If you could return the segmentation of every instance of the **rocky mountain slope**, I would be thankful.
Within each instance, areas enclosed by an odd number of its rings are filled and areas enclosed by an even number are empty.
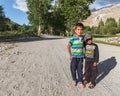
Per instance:
[[[84,19],[84,24],[86,25],[93,26],[97,26],[99,22],[101,19],[105,22],[107,18],[111,18],[109,17],[115,18],[116,21],[118,21],[120,17],[120,9],[119,11],[120,7],[120,4],[116,4],[118,5],[115,5],[105,8],[95,11],[91,13],[91,17],[90,15],[85,21]]]

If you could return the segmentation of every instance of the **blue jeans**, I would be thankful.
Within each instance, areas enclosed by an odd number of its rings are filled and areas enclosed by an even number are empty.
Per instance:
[[[72,78],[74,81],[81,83],[83,82],[83,58],[72,58],[71,65],[70,66]],[[78,78],[77,79],[77,77],[78,77]]]

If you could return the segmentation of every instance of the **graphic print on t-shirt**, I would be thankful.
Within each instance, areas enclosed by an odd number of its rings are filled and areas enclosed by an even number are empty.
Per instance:
[[[86,48],[85,57],[90,58],[94,58],[94,54],[95,46],[93,45],[86,45]]]

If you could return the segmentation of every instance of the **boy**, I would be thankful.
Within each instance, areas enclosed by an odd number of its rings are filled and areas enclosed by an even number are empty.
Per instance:
[[[72,74],[73,83],[72,81],[73,86],[77,86],[77,82],[79,83],[81,88],[82,88],[86,87],[83,85],[83,70],[82,72],[83,68],[83,56],[84,58],[83,49],[84,45],[83,44],[83,39],[82,35],[84,26],[82,23],[77,23],[75,27],[75,35],[71,37],[69,42],[67,46],[68,51],[69,53],[69,57],[71,61],[70,67],[71,71],[71,76]],[[78,80],[76,77],[76,71],[77,73]]]
[[[84,38],[85,42],[86,42],[85,51],[85,77],[84,84],[86,84],[90,82],[92,83],[89,85],[90,90],[91,89],[94,88],[96,84],[95,82],[97,75],[97,64],[99,60],[99,52],[97,44],[93,43],[92,38],[93,37],[89,34],[86,34]]]

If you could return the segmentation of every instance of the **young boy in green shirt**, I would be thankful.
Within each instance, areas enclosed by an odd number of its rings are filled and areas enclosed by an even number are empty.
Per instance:
[[[77,23],[75,27],[75,35],[71,37],[67,46],[68,51],[70,60],[71,60],[70,69],[71,69],[71,73],[73,81],[73,83],[72,81],[73,86],[77,86],[77,82],[79,83],[81,88],[84,88],[85,87],[83,83],[83,59],[84,55],[83,50],[84,46],[82,34],[83,33],[84,25],[81,23]]]

